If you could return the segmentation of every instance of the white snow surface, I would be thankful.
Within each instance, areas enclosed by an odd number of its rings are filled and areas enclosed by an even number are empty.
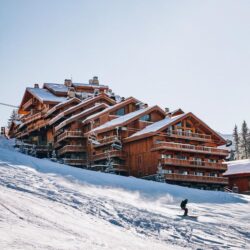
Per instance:
[[[247,159],[243,160],[238,160],[227,162],[228,169],[227,170],[224,174],[226,176],[228,175],[243,174],[249,173],[250,175],[250,159]]]
[[[127,114],[119,117],[107,122],[102,125],[95,128],[96,129],[91,130],[91,132],[94,132],[102,129],[106,129],[110,127],[122,125],[124,123],[130,120],[139,115],[141,115],[155,107],[147,107],[149,108],[144,108]],[[102,111],[106,111],[108,109],[106,109]],[[96,115],[95,113],[94,115]],[[87,119],[89,119],[88,117]]]
[[[162,128],[170,124],[180,118],[186,115],[185,113],[183,114],[172,117],[167,117],[146,127],[140,131],[130,136],[129,138],[139,136],[144,134],[156,132]]]
[[[62,93],[66,93],[68,92],[68,88],[67,86],[63,84],[51,83],[44,83],[44,87],[45,86],[49,89],[53,90],[53,91]]]
[[[64,97],[60,97],[56,96],[50,92],[46,89],[36,88],[27,88],[28,91],[32,94],[38,99],[42,102],[53,102],[57,103],[62,102],[67,100],[68,99]]]
[[[212,191],[203,191],[128,177],[119,176],[75,168],[52,162],[46,159],[38,159],[16,152],[9,141],[0,137],[0,249],[134,249],[170,249],[250,249],[250,219],[249,215],[250,201],[250,196]],[[198,215],[198,219],[182,219],[179,204],[183,198],[188,198],[189,214]]]
[[[107,108],[108,106],[107,104],[103,103],[98,103],[94,106],[84,110],[81,112],[71,116],[67,119],[62,122],[57,126],[55,128],[56,131],[62,128],[71,122],[77,119],[81,119],[80,118],[85,116],[85,118],[87,114],[92,111],[99,108],[100,110],[100,107]]]

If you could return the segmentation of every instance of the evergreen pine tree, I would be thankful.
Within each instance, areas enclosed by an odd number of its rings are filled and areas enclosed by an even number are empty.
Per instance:
[[[10,128],[12,122],[16,120],[18,120],[18,114],[16,110],[14,109],[11,114],[9,119],[8,120],[8,128]]]
[[[249,132],[246,121],[243,121],[242,127],[241,138],[241,148],[243,153],[243,157],[246,159],[248,158],[249,154]]]
[[[233,131],[233,136],[235,144],[235,156],[237,160],[239,159],[240,155],[240,149],[239,151],[240,144],[240,140],[238,132],[238,128],[236,124]]]

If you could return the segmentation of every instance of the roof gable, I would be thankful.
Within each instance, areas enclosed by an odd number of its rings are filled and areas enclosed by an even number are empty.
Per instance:
[[[61,108],[70,104],[76,103],[80,103],[81,101],[81,100],[75,97],[73,98],[67,99],[67,100],[56,105],[48,111],[46,115],[44,116],[47,117],[54,113],[55,111],[60,109]]]
[[[189,117],[191,117],[198,122],[197,123],[207,130],[216,140],[218,145],[223,145],[226,143],[225,139],[218,134],[218,133],[213,130],[206,124],[192,113],[191,112],[187,113],[186,113],[172,117],[167,117],[164,119],[160,121],[148,126],[142,130],[134,134],[128,138],[127,137],[127,141],[131,141],[144,138],[144,137],[148,137],[156,134],[160,132],[162,132],[170,126],[175,124]]]
[[[132,97],[130,97],[126,99],[125,100],[114,105],[109,107],[102,111],[91,116],[90,116],[85,120],[82,122],[85,123],[90,122],[90,121],[95,119],[105,114],[110,113],[116,110],[124,107],[129,104],[133,103],[137,103],[138,101],[138,100]]]
[[[119,126],[123,126],[135,120],[136,120],[145,115],[153,112],[154,111],[158,111],[165,115],[164,111],[157,106],[152,106],[154,107],[149,107],[138,110],[127,114],[119,117],[107,122],[100,126],[90,131],[93,132],[103,132],[107,130],[113,129],[115,127]]]
[[[76,115],[72,115],[72,116],[65,120],[57,126],[55,127],[55,131],[56,131],[73,122],[78,119],[88,116],[88,115],[101,109],[105,109],[108,105],[104,103],[100,103],[102,104],[98,104],[77,114]]]

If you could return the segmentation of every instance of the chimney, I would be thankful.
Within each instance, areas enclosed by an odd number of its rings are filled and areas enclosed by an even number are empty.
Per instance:
[[[39,84],[35,83],[34,86],[34,88],[39,88]]]
[[[67,94],[69,98],[71,98],[75,97],[75,89],[73,87],[69,87],[68,93]]]
[[[65,79],[64,81],[64,85],[68,87],[71,87],[72,85],[72,80],[70,79]]]
[[[170,111],[170,109],[166,107],[165,110],[166,113],[169,113]]]
[[[89,84],[94,85],[99,85],[99,81],[97,76],[94,76],[92,80],[91,78],[89,81]]]

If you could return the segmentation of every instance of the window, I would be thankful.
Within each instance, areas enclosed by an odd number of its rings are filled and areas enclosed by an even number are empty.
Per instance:
[[[193,126],[188,122],[186,122],[186,126],[187,128],[191,128]]]
[[[178,135],[182,135],[182,129],[177,129],[177,133]]]
[[[215,163],[218,162],[214,159],[208,159],[208,162],[211,163]]]
[[[183,155],[177,155],[176,158],[182,160],[187,160],[187,157]]]
[[[195,172],[195,175],[198,176],[203,176],[204,175],[203,172]]]
[[[164,159],[168,159],[172,158],[172,155],[170,154],[162,154],[162,158]]]
[[[180,122],[176,124],[176,127],[182,127],[182,122]]]
[[[115,114],[118,116],[122,116],[125,115],[125,108],[120,108],[122,109],[117,110]]]
[[[151,121],[151,116],[148,114],[143,116],[138,120],[143,121]]]
[[[218,177],[218,174],[216,173],[208,173],[208,176],[213,177]]]
[[[167,170],[164,169],[162,170],[163,174],[172,174],[174,172],[171,170],[165,169]]]
[[[202,165],[202,159],[200,158],[194,158],[195,164],[200,165]]]
[[[184,175],[188,175],[188,171],[183,171],[181,170],[180,169],[179,174]]]

